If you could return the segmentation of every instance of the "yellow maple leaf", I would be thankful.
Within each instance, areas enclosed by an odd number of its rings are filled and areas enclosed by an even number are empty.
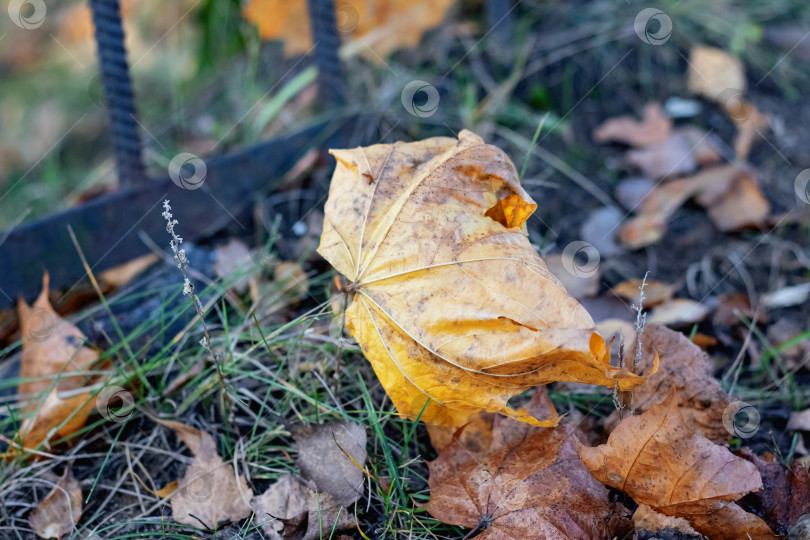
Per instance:
[[[603,385],[628,390],[643,382],[643,378],[611,365],[604,341],[595,331],[591,317],[550,272],[529,241],[524,224],[537,205],[521,187],[514,164],[503,151],[465,129],[457,139],[441,137],[410,143],[381,144],[363,148],[332,150],[338,164],[331,183],[319,253],[351,282],[346,288],[354,297],[346,313],[347,324],[401,415],[415,419],[424,408],[423,421],[451,427],[463,425],[472,413],[482,410],[501,413],[535,425],[554,425],[556,418],[541,422],[522,410],[508,408],[509,398],[531,387],[555,381],[571,381]]]

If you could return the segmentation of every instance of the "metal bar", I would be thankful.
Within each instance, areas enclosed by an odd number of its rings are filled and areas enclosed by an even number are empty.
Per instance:
[[[276,187],[279,179],[311,148],[339,147],[347,144],[355,119],[349,118],[340,123],[322,123],[290,135],[260,144],[235,154],[216,157],[206,161],[206,173],[198,189],[181,189],[169,178],[151,179],[142,186],[135,186],[54,215],[0,234],[0,238],[6,237],[0,252],[0,309],[12,306],[19,295],[29,301],[36,296],[41,286],[42,271],[49,271],[52,289],[69,288],[87,277],[68,234],[67,225],[71,226],[94,273],[116,266],[150,252],[137,233],[143,231],[161,246],[168,243],[161,205],[164,198],[171,198],[174,216],[182,223],[183,237],[192,240],[207,237],[231,224],[248,226],[256,193]]]
[[[342,65],[338,55],[340,44],[340,39],[337,28],[334,0],[308,0],[311,27],[315,49],[314,58],[319,71],[318,78],[318,89],[320,100],[323,104],[330,106],[345,104],[347,89]]]
[[[138,128],[137,115],[124,42],[124,32],[121,19],[119,0],[89,0],[92,12],[105,103],[109,114],[111,135],[119,182],[121,186],[141,184],[146,179],[142,157],[142,144]]]

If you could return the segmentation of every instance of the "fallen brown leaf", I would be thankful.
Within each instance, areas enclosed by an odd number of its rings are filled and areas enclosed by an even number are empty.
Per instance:
[[[82,514],[82,497],[81,488],[77,480],[73,477],[70,465],[66,465],[65,470],[60,480],[32,512],[29,518],[29,523],[34,532],[41,538],[47,539],[54,538],[60,539],[69,535],[73,532]]]
[[[43,276],[43,290],[31,307],[21,299],[18,307],[22,345],[20,377],[27,380],[19,384],[19,393],[32,396],[23,410],[32,414],[23,420],[20,429],[22,447],[33,448],[66,437],[81,429],[95,404],[89,391],[81,391],[84,387],[100,381],[102,377],[89,372],[103,368],[98,364],[99,353],[84,345],[87,337],[77,328],[60,317],[53,309],[48,298],[48,273]]]
[[[366,434],[364,428],[358,424],[346,420],[317,425],[298,425],[293,427],[292,432],[298,452],[296,463],[304,479],[309,481],[321,493],[325,492],[331,495],[339,505],[348,507],[362,495],[365,473],[361,468],[364,464],[367,456],[366,447]]]
[[[637,369],[651,373],[655,355],[659,356],[659,369],[632,392],[632,403],[637,412],[643,413],[664,400],[673,386],[677,392],[677,402],[685,423],[713,442],[720,444],[727,442],[732,435],[723,426],[723,411],[732,401],[712,375],[712,368],[705,353],[680,333],[654,324],[647,324],[641,338],[641,359]],[[612,431],[621,419],[618,412],[614,412],[605,421],[606,430]],[[626,354],[630,359],[635,357],[636,345],[630,340]]]
[[[649,103],[644,108],[642,114],[642,120],[638,121],[630,116],[622,116],[609,119],[595,129],[592,136],[594,141],[601,144],[609,141],[620,142],[634,146],[642,146],[652,143],[662,142],[669,137],[672,127],[672,122],[657,103]]]
[[[689,126],[675,129],[667,139],[630,150],[626,154],[625,158],[629,165],[638,169],[646,176],[658,179],[675,177],[693,171],[699,165],[705,165],[714,164],[720,161],[720,157],[715,147],[710,141],[707,133],[693,126]]]
[[[461,428],[456,428],[438,425],[428,424],[427,431],[432,445],[437,452],[449,445],[453,440],[454,436],[460,439],[463,445],[477,451],[485,450],[491,447],[492,441],[493,423],[497,415],[490,413],[479,411],[471,414],[468,420]]]
[[[157,255],[151,253],[136,258],[124,264],[109,269],[98,274],[98,279],[103,287],[119,288],[125,285],[146,269],[159,260]]]
[[[748,449],[742,449],[737,454],[754,464],[761,475],[763,483],[763,490],[752,495],[757,501],[766,522],[774,531],[780,534],[786,534],[788,529],[798,521],[800,517],[810,511],[810,476],[807,469],[796,460],[792,461],[790,469],[785,469],[780,463],[776,462],[772,453],[759,457]]]
[[[83,346],[87,338],[78,328],[63,319],[55,312],[48,299],[49,289],[49,277],[46,272],[43,277],[43,288],[39,296],[31,306],[21,299],[18,307],[23,350],[19,377],[31,380],[20,383],[19,392],[23,394],[39,394],[51,386],[52,380],[47,376],[62,373],[80,373],[90,368],[98,358],[98,353],[91,348]],[[86,378],[80,374],[59,379],[59,390],[73,390],[85,386]]]
[[[765,522],[753,513],[747,512],[734,503],[730,503],[726,506],[708,514],[696,514],[689,517],[689,521],[695,529],[712,540],[742,539],[749,540],[773,540],[780,538],[772,532]]]
[[[728,449],[714,444],[687,425],[678,407],[678,400],[673,389],[664,401],[654,406],[639,416],[626,417],[611,433],[607,443],[594,448],[581,446],[580,456],[592,475],[607,485],[624,491],[640,504],[645,504],[664,514],[686,518],[697,531],[714,539],[744,538],[747,532],[754,537],[774,537],[764,522],[756,516],[748,513],[732,503],[746,494],[763,488],[762,480],[756,468],[750,463],[733,455]]]
[[[379,62],[394,50],[416,46],[425,31],[439,24],[455,0],[428,1],[424,0],[389,0],[385,2],[370,0],[343,0],[335,4],[337,31],[366,46],[357,49],[375,62]],[[284,53],[288,56],[308,53],[312,47],[310,24],[307,14],[306,0],[249,0],[243,9],[243,16],[256,25],[263,40],[284,39]]]
[[[620,238],[625,245],[636,248],[651,244],[660,239],[666,228],[666,222],[677,209],[689,198],[696,197],[697,202],[707,208],[710,217],[717,228],[722,231],[731,231],[750,226],[759,226],[764,224],[770,211],[770,205],[761,192],[751,170],[733,165],[724,165],[707,169],[692,177],[678,179],[659,185],[647,194],[637,216],[625,224],[620,231]]]
[[[706,173],[728,174],[729,182],[726,188],[721,192],[706,184],[699,187],[702,191],[698,194],[696,199],[698,203],[707,208],[709,216],[717,228],[723,232],[739,230],[746,227],[763,225],[770,212],[770,205],[763,195],[753,175],[748,171],[720,167],[710,170]],[[722,180],[717,182],[722,185]]]
[[[214,249],[215,259],[213,267],[213,271],[217,277],[224,280],[233,279],[235,274],[243,274],[233,284],[232,289],[239,294],[246,292],[249,284],[250,274],[250,270],[258,271],[258,269],[252,265],[250,251],[247,245],[242,241],[236,238],[232,238],[225,244],[219,245]]]
[[[662,238],[666,228],[667,221],[678,208],[691,197],[695,189],[695,181],[691,178],[683,178],[657,185],[645,196],[635,217],[623,225],[618,233],[623,244],[632,248],[638,248],[655,243]]]
[[[339,162],[331,183],[319,253],[351,282],[347,289],[354,299],[346,312],[347,325],[401,415],[434,424],[461,427],[473,411],[484,410],[501,413],[537,425],[552,425],[506,406],[509,398],[531,387],[560,379],[630,389],[644,378],[610,365],[608,352],[589,315],[561,286],[530,244],[523,221],[498,221],[485,215],[494,207],[506,205],[502,215],[526,218],[537,205],[520,186],[514,165],[504,152],[469,131],[462,131],[457,139],[440,137],[412,143],[381,144],[363,148],[331,151]],[[370,184],[365,174],[370,174],[376,181]]]
[[[570,426],[542,429],[525,426],[531,433],[509,441],[501,448],[478,450],[465,447],[458,438],[441,451],[437,459],[429,463],[430,500],[426,508],[431,515],[443,522],[484,531],[476,539],[534,538],[577,539],[611,538],[627,527],[624,507],[617,503],[609,503],[607,490],[592,478],[577,455],[575,429]],[[516,424],[513,420],[506,418],[505,422]]]
[[[752,104],[740,98],[737,100],[735,95],[725,105],[726,111],[729,116],[737,127],[738,131],[734,141],[734,147],[736,159],[742,161],[747,160],[752,146],[755,141],[763,136],[762,131],[768,128],[771,123],[771,118],[769,115],[759,112],[757,108]]]
[[[756,309],[751,305],[750,296],[746,293],[733,293],[718,296],[718,305],[712,317],[712,324],[716,327],[730,327],[745,324],[744,319],[751,320],[756,319],[758,323],[767,323],[768,319],[767,314],[764,309],[760,308]]]
[[[746,91],[746,82],[743,65],[739,58],[732,56],[721,49],[704,46],[693,46],[690,52],[688,78],[688,86],[690,91],[704,96],[713,101],[722,100],[723,93],[731,90],[741,94]]]
[[[254,495],[247,485],[243,475],[236,477],[232,464],[224,462],[217,453],[214,439],[205,432],[178,422],[161,420],[161,424],[173,430],[192,452],[194,459],[187,469],[182,479],[178,481],[177,490],[171,497],[172,516],[177,522],[197,527],[203,526],[208,529],[215,529],[220,522],[241,520],[249,516],[251,512],[249,502]]]
[[[712,336],[704,334],[697,332],[692,337],[692,342],[703,350],[705,350],[710,347],[717,345],[718,339]]]
[[[645,530],[657,533],[667,529],[680,532],[685,535],[692,535],[699,540],[702,540],[702,536],[698,532],[694,530],[686,519],[672,516],[668,516],[657,511],[645,504],[641,504],[633,514],[632,518],[634,526],[636,530]]]
[[[315,540],[327,537],[333,531],[338,532],[357,527],[356,517],[348,510],[337,503],[331,495],[311,490],[288,473],[282,476],[261,495],[253,498],[251,505],[256,521],[271,540]]]
[[[696,301],[689,299],[675,298],[653,308],[647,317],[647,321],[651,324],[668,325],[677,325],[690,324],[701,321],[709,314],[710,310],[708,307]]]
[[[669,301],[674,296],[674,286],[655,280],[649,280],[644,282],[644,307],[651,307]],[[642,279],[633,279],[623,282],[615,286],[611,289],[613,293],[631,302],[635,305],[639,305],[640,290],[642,283]]]
[[[787,430],[802,431],[810,431],[810,408],[799,412],[791,412],[786,428]]]
[[[725,448],[714,444],[686,424],[679,409],[677,397],[673,388],[664,401],[650,408],[639,416],[631,416],[623,419],[610,435],[607,443],[596,448],[582,447],[579,454],[595,478],[612,487],[623,490],[641,504],[646,504],[668,515],[680,516],[716,510],[752,491],[761,489],[762,482],[754,466],[732,454]]]

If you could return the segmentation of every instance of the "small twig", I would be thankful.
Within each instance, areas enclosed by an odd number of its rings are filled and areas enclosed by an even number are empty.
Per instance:
[[[635,336],[636,340],[636,349],[633,364],[633,373],[635,373],[638,365],[642,358],[642,348],[641,339],[644,329],[646,321],[646,313],[643,313],[643,302],[645,298],[644,289],[646,286],[646,281],[649,271],[645,275],[639,288],[640,293],[638,306],[633,305],[631,306],[636,312],[636,332]]]
[[[171,236],[170,246],[174,255],[174,259],[184,279],[183,294],[189,296],[196,311],[202,325],[204,336],[199,343],[212,355],[217,371],[223,399],[223,405],[230,415],[231,407],[226,388],[222,367],[222,356],[213,350],[209,333],[205,320],[203,307],[194,290],[194,285],[189,278],[187,271],[189,263],[184,250],[179,247],[184,240],[176,234],[174,227],[179,223],[173,217],[169,200],[163,200],[164,211],[162,215],[167,222],[166,230]]]
[[[641,340],[646,322],[646,313],[643,312],[643,304],[645,297],[644,290],[646,286],[646,282],[649,272],[646,272],[639,289],[640,292],[638,305],[633,304],[631,307],[636,313],[635,336],[635,352],[631,372],[636,373],[639,364],[642,359],[642,344]],[[613,403],[617,411],[621,412],[626,407],[628,400],[630,404],[630,414],[634,416],[635,412],[632,391],[626,391],[619,395],[618,383],[614,385],[612,393]],[[624,347],[622,342],[619,355],[621,368],[627,369],[627,364]]]
[[[644,290],[646,286],[646,282],[649,272],[646,272],[639,288],[639,299],[638,306],[634,305],[630,306],[636,311],[635,340],[636,348],[633,363],[632,372],[636,373],[638,365],[642,359],[642,337],[646,322],[646,313],[643,312],[643,303],[645,298],[645,294]],[[629,392],[630,408],[630,414],[635,415],[635,408],[632,391]]]

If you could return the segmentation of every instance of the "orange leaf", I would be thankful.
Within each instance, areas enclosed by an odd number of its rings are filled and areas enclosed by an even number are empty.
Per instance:
[[[749,540],[773,540],[778,538],[762,519],[751,513],[745,511],[733,502],[712,513],[689,516],[689,521],[696,530],[712,540],[725,540],[731,538],[737,538]]]
[[[689,427],[680,412],[674,388],[664,401],[652,407],[641,415],[625,418],[610,435],[607,443],[594,448],[580,446],[580,456],[593,476],[607,485],[623,490],[637,502],[669,516],[686,518],[695,530],[713,539],[746,538],[748,533],[753,538],[776,538],[760,518],[741,509],[734,502],[748,493],[762,489],[763,485],[759,472],[752,464],[732,454],[727,448],[716,445]]]
[[[89,391],[80,391],[85,387],[100,380],[101,376],[89,374],[89,370],[102,368],[97,364],[99,353],[83,344],[87,339],[80,330],[60,317],[53,309],[48,299],[48,273],[43,276],[43,290],[31,307],[21,299],[18,308],[23,346],[20,373],[21,378],[28,379],[19,385],[19,393],[33,395],[23,410],[32,414],[23,420],[20,430],[22,446],[33,449],[44,443],[66,437],[81,429],[95,404]]]
[[[637,248],[653,243],[661,238],[666,228],[666,223],[679,207],[690,198],[695,197],[698,203],[707,208],[709,216],[717,228],[722,231],[738,230],[745,227],[763,225],[770,211],[770,204],[763,196],[751,171],[736,165],[724,165],[707,169],[694,176],[675,180],[657,186],[646,195],[639,214],[623,226],[619,236],[628,247]]]
[[[335,14],[337,30],[349,41],[357,41],[357,49],[373,61],[379,62],[396,49],[417,46],[424,32],[442,22],[448,9],[452,6],[454,0],[341,0],[335,3]],[[312,47],[311,31],[306,0],[249,0],[243,9],[243,16],[257,26],[260,36],[267,40],[280,39],[284,41],[284,53],[288,56],[309,53]]]
[[[672,128],[672,122],[664,113],[658,103],[650,103],[645,106],[641,123],[630,116],[622,116],[609,119],[595,129],[593,133],[594,142],[601,143],[612,141],[622,142],[634,146],[641,146],[666,140],[669,136]]]
[[[657,325],[647,325],[642,336],[642,354],[638,369],[646,373],[651,371],[655,354],[659,355],[660,371],[649,376],[643,384],[633,390],[633,407],[641,413],[666,399],[673,386],[677,391],[677,401],[686,424],[714,442],[721,443],[727,442],[731,435],[723,425],[723,411],[732,401],[711,374],[711,366],[705,353],[682,334]],[[619,421],[619,415],[615,411],[605,422],[607,428],[612,429]],[[635,356],[636,345],[631,342],[631,347],[626,354],[630,359]]]
[[[607,443],[594,448],[582,447],[580,455],[593,476],[607,485],[625,491],[638,502],[649,505],[666,514],[676,516],[697,513],[707,513],[721,508],[748,493],[763,488],[760,476],[753,464],[735,456],[727,449],[711,442],[686,424],[678,407],[674,388],[665,400],[640,415],[624,418],[610,435]]]

